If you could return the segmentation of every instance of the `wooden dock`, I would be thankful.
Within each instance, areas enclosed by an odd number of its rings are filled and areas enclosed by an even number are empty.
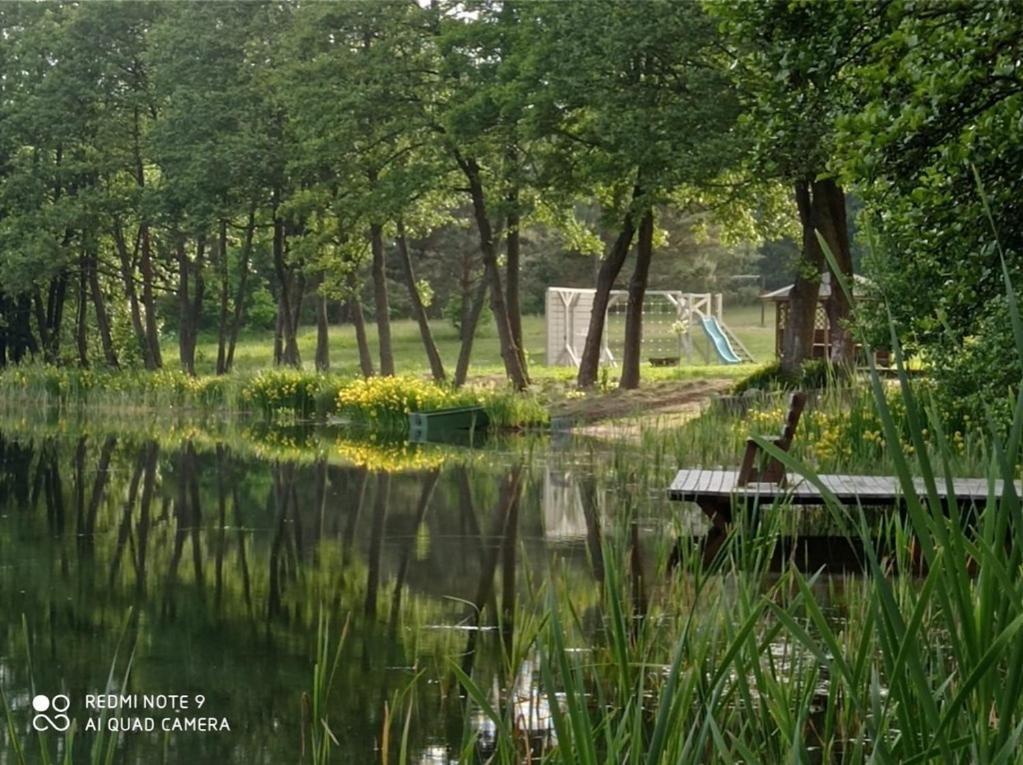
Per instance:
[[[670,500],[695,502],[710,515],[727,514],[734,503],[740,505],[767,504],[780,499],[789,501],[795,505],[823,505],[825,500],[818,488],[800,476],[790,474],[785,484],[769,483],[751,483],[737,487],[738,470],[683,469],[678,472],[668,491]],[[825,474],[819,476],[821,484],[845,504],[859,504],[872,507],[900,507],[904,505],[904,496],[898,478],[891,476]],[[950,498],[946,481],[940,478],[936,482],[938,495],[944,505],[983,507],[987,503],[989,492],[988,479],[953,478]],[[914,483],[918,495],[924,498],[927,494],[923,479],[915,479]],[[1001,480],[994,482],[993,495],[999,497],[1003,489]],[[1017,481],[1015,490],[1023,496],[1023,486]]]

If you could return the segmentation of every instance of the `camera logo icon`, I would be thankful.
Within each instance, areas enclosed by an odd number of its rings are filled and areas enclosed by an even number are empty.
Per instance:
[[[70,718],[66,713],[70,707],[70,698],[64,694],[60,694],[50,697],[39,693],[32,700],[32,708],[37,713],[33,716],[32,723],[34,730],[41,732],[52,730],[59,732],[66,732],[71,724]]]

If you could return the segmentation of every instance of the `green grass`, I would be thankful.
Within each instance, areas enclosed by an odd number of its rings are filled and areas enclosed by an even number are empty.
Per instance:
[[[534,391],[517,392],[504,385],[468,385],[458,389],[415,376],[371,377],[367,379],[286,368],[273,368],[254,373],[238,372],[228,376],[189,376],[180,371],[98,370],[31,364],[12,367],[0,374],[0,410],[10,408],[23,412],[26,406],[54,407],[63,412],[84,406],[126,409],[130,411],[182,409],[205,414],[261,413],[266,420],[323,422],[336,415],[352,424],[367,426],[384,433],[399,434],[407,432],[409,413],[458,406],[481,406],[486,410],[492,427],[503,429],[543,425],[549,420],[545,400]]]
[[[842,387],[829,387],[818,392],[801,417],[791,449],[793,454],[812,468],[827,473],[875,474],[894,475],[896,466],[896,446],[912,456],[919,447],[914,440],[912,427],[897,384],[885,382],[879,384],[896,425],[897,444],[890,443],[873,393],[863,377],[853,377]],[[655,419],[647,418],[640,433],[646,451],[667,450],[677,465],[734,468],[740,459],[749,436],[778,434],[782,428],[788,409],[788,392],[778,392],[763,395],[734,410],[718,405],[709,406],[697,416],[673,428],[666,428]],[[940,443],[937,429],[924,427],[920,442],[936,464],[950,475],[983,476],[987,468],[990,437],[978,422],[968,428],[944,432],[946,444]],[[917,389],[916,394],[926,407],[936,407],[935,397],[928,389]]]
[[[725,323],[733,329],[756,359],[761,362],[774,359],[773,307],[768,307],[765,327],[760,326],[760,310],[758,306],[744,306],[725,310]],[[400,318],[391,322],[393,352],[398,373],[427,374],[429,370],[416,322]],[[545,367],[545,322],[543,316],[524,316],[523,321],[524,342],[532,376],[539,380],[570,380],[575,376],[572,367]],[[235,371],[252,372],[272,366],[273,335],[267,331],[246,331],[240,335],[235,354]],[[354,328],[349,324],[330,326],[330,358],[332,371],[351,376],[360,374]],[[750,373],[747,365],[736,366],[705,364],[697,353],[694,364],[676,368],[643,368],[644,379],[679,379],[697,377],[737,377]],[[474,345],[471,376],[503,377],[503,366],[495,327],[491,324],[482,327]],[[431,329],[449,375],[453,373],[460,346],[459,334],[446,319],[431,321]],[[197,371],[201,374],[213,373],[217,352],[216,334],[205,333],[200,336],[197,348]],[[298,341],[304,367],[312,370],[316,343],[315,326],[300,329]],[[169,368],[177,360],[177,347],[173,338],[168,338],[163,347],[165,363]],[[373,354],[377,353],[376,326],[370,321],[367,330]],[[610,378],[615,380],[618,374],[611,369]]]

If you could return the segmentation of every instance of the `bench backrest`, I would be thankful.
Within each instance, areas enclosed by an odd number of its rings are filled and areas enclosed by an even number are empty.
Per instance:
[[[736,485],[743,486],[749,483],[763,482],[785,484],[785,470],[780,461],[768,455],[763,455],[760,446],[752,439],[748,439],[745,452],[737,478]],[[791,394],[788,411],[781,435],[770,440],[779,449],[786,452],[790,449],[800,418],[806,403],[806,394],[800,390]],[[758,460],[764,464],[758,465]]]

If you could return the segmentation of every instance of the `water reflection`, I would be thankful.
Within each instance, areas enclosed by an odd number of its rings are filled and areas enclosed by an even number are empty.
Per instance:
[[[67,437],[0,437],[0,675],[22,737],[31,751],[28,708],[31,687],[67,692],[82,713],[81,699],[105,688],[128,613],[130,634],[139,636],[128,688],[133,692],[204,693],[212,710],[232,721],[231,735],[124,736],[124,762],[153,762],[166,744],[169,762],[281,762],[295,759],[302,722],[302,696],[311,686],[319,609],[352,615],[329,712],[339,743],[336,762],[377,761],[385,704],[425,665],[443,669],[451,659],[505,689],[525,682],[504,676],[502,655],[509,642],[524,586],[526,561],[539,572],[553,554],[593,588],[585,541],[558,539],[556,553],[548,544],[543,507],[543,476],[513,453],[495,453],[482,465],[434,464],[423,469],[391,470],[332,463],[323,455],[303,462],[240,456],[222,443],[210,446],[187,440],[170,448],[159,441],[83,433]],[[438,737],[449,744],[461,741],[465,705],[422,693],[410,742],[426,754]],[[84,756],[92,736],[80,732],[74,747]],[[0,751],[7,749],[9,732],[1,732]]]
[[[522,662],[513,681],[507,690],[502,690],[495,681],[490,694],[491,705],[495,709],[510,708],[511,722],[517,738],[528,743],[530,758],[540,758],[557,743],[554,720],[548,697],[540,688],[538,660],[532,656]],[[489,758],[496,752],[497,736],[497,725],[484,713],[478,710],[472,715],[471,724],[477,735],[477,749],[482,758]]]
[[[0,435],[0,678],[12,707],[16,731],[36,756],[28,711],[34,688],[69,694],[81,718],[84,694],[102,691],[111,675],[122,678],[133,655],[127,690],[134,693],[203,693],[210,711],[231,721],[231,734],[123,736],[120,762],[259,763],[295,762],[305,744],[321,613],[349,626],[326,713],[338,742],[334,762],[380,762],[385,712],[415,677],[426,678],[416,695],[408,745],[424,763],[460,760],[465,742],[475,735],[477,754],[485,760],[493,746],[493,725],[462,692],[451,671],[453,663],[480,683],[536,755],[555,745],[548,695],[540,690],[536,656],[512,662],[518,620],[543,618],[543,583],[555,576],[587,629],[600,630],[605,537],[627,553],[621,575],[628,583],[633,626],[638,629],[663,578],[655,563],[670,528],[692,531],[687,549],[706,551],[715,531],[663,497],[661,476],[650,474],[642,485],[593,467],[601,461],[564,447],[533,461],[526,450],[493,447],[483,459],[355,440],[339,432],[306,442],[300,434],[263,434],[264,452],[227,439],[192,436],[157,438],[80,428]],[[81,730],[74,743],[76,760],[86,755],[94,736]],[[0,728],[0,753],[8,750],[10,731]],[[798,555],[782,544],[777,556]]]

